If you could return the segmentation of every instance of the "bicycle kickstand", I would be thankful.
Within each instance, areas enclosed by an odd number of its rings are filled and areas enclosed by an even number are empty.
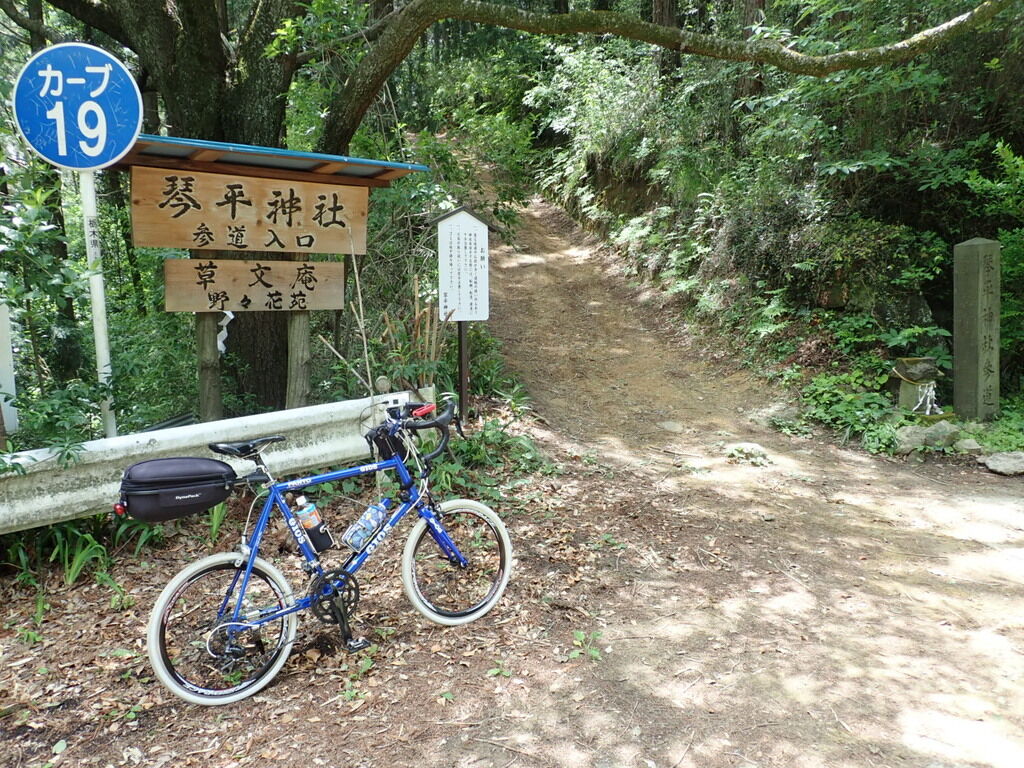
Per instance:
[[[370,643],[366,638],[353,638],[350,626],[348,612],[340,596],[336,596],[330,601],[331,611],[332,615],[338,624],[341,634],[344,649],[348,652],[353,653],[368,647]]]

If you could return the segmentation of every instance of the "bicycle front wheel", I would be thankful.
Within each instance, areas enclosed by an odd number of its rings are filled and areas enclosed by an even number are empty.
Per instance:
[[[165,588],[155,604],[148,624],[147,653],[157,678],[172,692],[188,702],[203,705],[229,704],[252,695],[266,686],[284,665],[295,637],[296,613],[290,613],[265,623],[258,620],[294,604],[294,599],[287,581],[277,568],[264,560],[257,558],[241,601],[243,610],[234,618],[245,569],[245,561],[236,553],[220,553],[197,562],[180,571]]]
[[[438,520],[460,552],[468,561],[468,566],[463,566],[446,556],[434,538],[426,521],[422,519],[415,525],[404,548],[402,560],[402,576],[405,593],[412,604],[423,616],[435,623],[450,626],[465,624],[483,616],[498,602],[509,580],[512,557],[511,542],[505,525],[492,509],[476,501],[460,499],[443,502],[437,509]]]

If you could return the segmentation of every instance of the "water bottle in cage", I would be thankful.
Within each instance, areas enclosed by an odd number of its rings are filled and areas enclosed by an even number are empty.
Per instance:
[[[350,526],[342,537],[342,542],[357,552],[361,551],[381,527],[388,516],[388,512],[393,503],[391,499],[386,498],[380,502],[372,505],[367,508],[356,522]]]
[[[327,525],[323,520],[315,504],[300,495],[296,500],[297,507],[295,514],[316,552],[321,552],[336,545]]]

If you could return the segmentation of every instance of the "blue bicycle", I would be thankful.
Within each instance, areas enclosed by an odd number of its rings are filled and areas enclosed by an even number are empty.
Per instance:
[[[339,627],[345,649],[353,652],[368,644],[351,636],[350,619],[360,597],[356,573],[410,511],[419,517],[407,540],[400,565],[404,591],[413,606],[430,621],[451,627],[479,619],[496,605],[509,581],[512,549],[507,529],[493,509],[466,498],[437,503],[428,489],[432,462],[447,448],[451,424],[462,434],[453,401],[435,419],[422,418],[434,412],[434,404],[413,403],[387,409],[387,418],[367,435],[379,460],[366,465],[275,483],[261,453],[266,446],[285,438],[276,435],[243,442],[210,444],[211,451],[255,462],[256,471],[239,479],[227,463],[211,459],[161,459],[138,463],[125,472],[118,512],[151,521],[172,519],[207,509],[239,486],[265,487],[267,496],[250,535],[245,535],[238,551],[220,553],[191,564],[178,573],[163,590],[152,611],[147,632],[147,653],[157,677],[168,689],[186,701],[203,705],[228,704],[252,695],[267,686],[284,665],[295,640],[298,612],[308,609],[321,621]],[[382,498],[342,538],[351,552],[341,567],[325,570],[318,553],[338,545],[324,523],[289,505],[284,494],[379,471],[394,472],[398,482],[397,499]],[[301,554],[310,585],[297,595],[278,568],[260,556],[260,544],[275,508],[282,514]],[[441,435],[436,450],[421,456],[414,433],[436,429]],[[382,519],[375,533],[364,525],[374,509]]]

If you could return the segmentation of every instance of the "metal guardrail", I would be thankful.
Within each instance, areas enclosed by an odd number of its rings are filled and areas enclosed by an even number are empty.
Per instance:
[[[207,447],[208,443],[246,440],[265,435],[283,434],[287,440],[270,446],[265,453],[268,464],[277,477],[318,468],[338,466],[370,455],[362,433],[383,418],[383,407],[410,401],[408,391],[352,400],[84,442],[78,462],[67,468],[59,468],[53,451],[45,449],[4,456],[6,460],[20,463],[25,472],[0,476],[0,534],[51,524],[109,510],[117,499],[121,474],[129,465],[146,459],[193,455],[227,460],[240,474],[252,471],[253,463],[213,454]]]

